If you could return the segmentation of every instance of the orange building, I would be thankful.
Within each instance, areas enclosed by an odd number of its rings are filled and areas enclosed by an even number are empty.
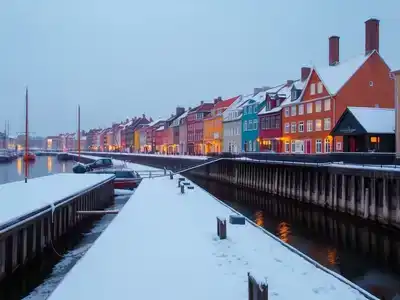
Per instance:
[[[339,61],[339,37],[333,36],[329,38],[329,66],[323,69],[313,68],[309,75],[302,93],[298,100],[284,107],[282,112],[283,134],[285,143],[283,152],[300,153],[328,153],[334,151],[343,151],[343,137],[336,137],[334,141],[329,133],[348,106],[394,108],[394,84],[389,75],[390,69],[383,59],[379,54],[379,20],[371,19],[365,22],[366,30],[365,53],[343,62]]]
[[[205,146],[205,153],[214,152],[218,153],[222,152],[223,146],[223,112],[240,96],[237,96],[223,101],[220,97],[214,100],[214,106],[209,116],[204,119],[203,133]]]

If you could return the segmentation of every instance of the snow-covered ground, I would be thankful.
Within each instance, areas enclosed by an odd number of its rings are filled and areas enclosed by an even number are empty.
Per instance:
[[[0,185],[0,226],[13,221],[37,210],[53,204],[58,201],[72,196],[100,183],[113,176],[109,174],[76,174],[61,173],[53,175],[29,179],[27,183],[23,181],[14,182]]]
[[[288,246],[249,221],[244,225],[228,225],[227,240],[219,240],[216,235],[216,216],[229,217],[234,211],[211,196],[205,191],[196,186],[182,195],[177,187],[177,176],[172,180],[167,177],[143,180],[138,189],[119,214],[86,254],[66,276],[49,298],[51,300],[90,299],[192,299],[218,299],[243,300],[248,298],[247,271],[266,278],[269,285],[269,299],[285,300],[302,299],[339,299],[343,300],[352,299],[376,299],[355,286],[339,275],[334,275],[318,267],[318,263],[313,263],[303,258]],[[110,256],[114,259],[103,259]]]

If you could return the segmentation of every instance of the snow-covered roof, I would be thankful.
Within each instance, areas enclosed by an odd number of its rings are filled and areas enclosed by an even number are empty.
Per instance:
[[[180,121],[187,116],[189,111],[188,110],[186,111],[174,120],[172,124],[176,123],[176,125],[171,125],[171,127],[174,127],[179,126]]]
[[[366,61],[373,53],[377,53],[375,50],[368,55],[362,54],[354,57],[348,60],[341,62],[334,66],[330,66],[323,68],[314,68],[314,69],[323,83],[325,87],[331,95],[335,95],[348,81]]]
[[[151,127],[155,125],[160,122],[164,121],[168,118],[160,118],[148,124],[150,128]]]
[[[369,133],[395,133],[395,110],[386,108],[362,107],[348,107],[348,109],[353,115],[364,129]]]
[[[160,127],[155,130],[157,131],[161,131],[165,129],[165,126],[160,126]]]
[[[234,111],[241,109],[254,95],[255,94],[248,94],[244,95],[240,95],[223,113],[223,120],[226,122],[229,116],[229,113],[231,113]],[[229,119],[229,121],[233,121],[241,118],[241,114],[239,114],[237,118]]]

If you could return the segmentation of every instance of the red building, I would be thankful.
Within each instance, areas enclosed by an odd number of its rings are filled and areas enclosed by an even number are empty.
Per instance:
[[[187,148],[187,152],[191,155],[201,155],[205,153],[204,137],[203,136],[204,118],[209,115],[214,106],[214,103],[205,103],[201,100],[201,104],[189,112],[187,118],[187,141],[188,139]]]
[[[310,68],[302,68],[302,76],[301,80],[294,81],[289,79],[286,84],[284,84],[277,88],[271,89],[273,92],[266,91],[266,106],[258,113],[259,121],[259,135],[260,151],[264,151],[283,152],[283,142],[282,135],[283,137],[282,118],[282,107],[298,99],[302,92],[302,90],[310,72]]]
[[[163,142],[163,132],[165,125],[165,119],[161,118],[159,119],[154,121],[148,124],[148,126],[146,129],[146,139],[145,152],[154,152],[159,151],[159,149]],[[157,131],[158,129],[161,129],[157,132]],[[158,145],[158,150],[157,148]]]

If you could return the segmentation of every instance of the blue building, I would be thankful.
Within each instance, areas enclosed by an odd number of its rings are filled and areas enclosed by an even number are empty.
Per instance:
[[[265,104],[265,98],[266,92],[259,92],[249,100],[243,105],[242,124],[242,148],[244,152],[258,152],[259,150],[258,135],[259,137],[258,114],[259,111],[264,108]]]

